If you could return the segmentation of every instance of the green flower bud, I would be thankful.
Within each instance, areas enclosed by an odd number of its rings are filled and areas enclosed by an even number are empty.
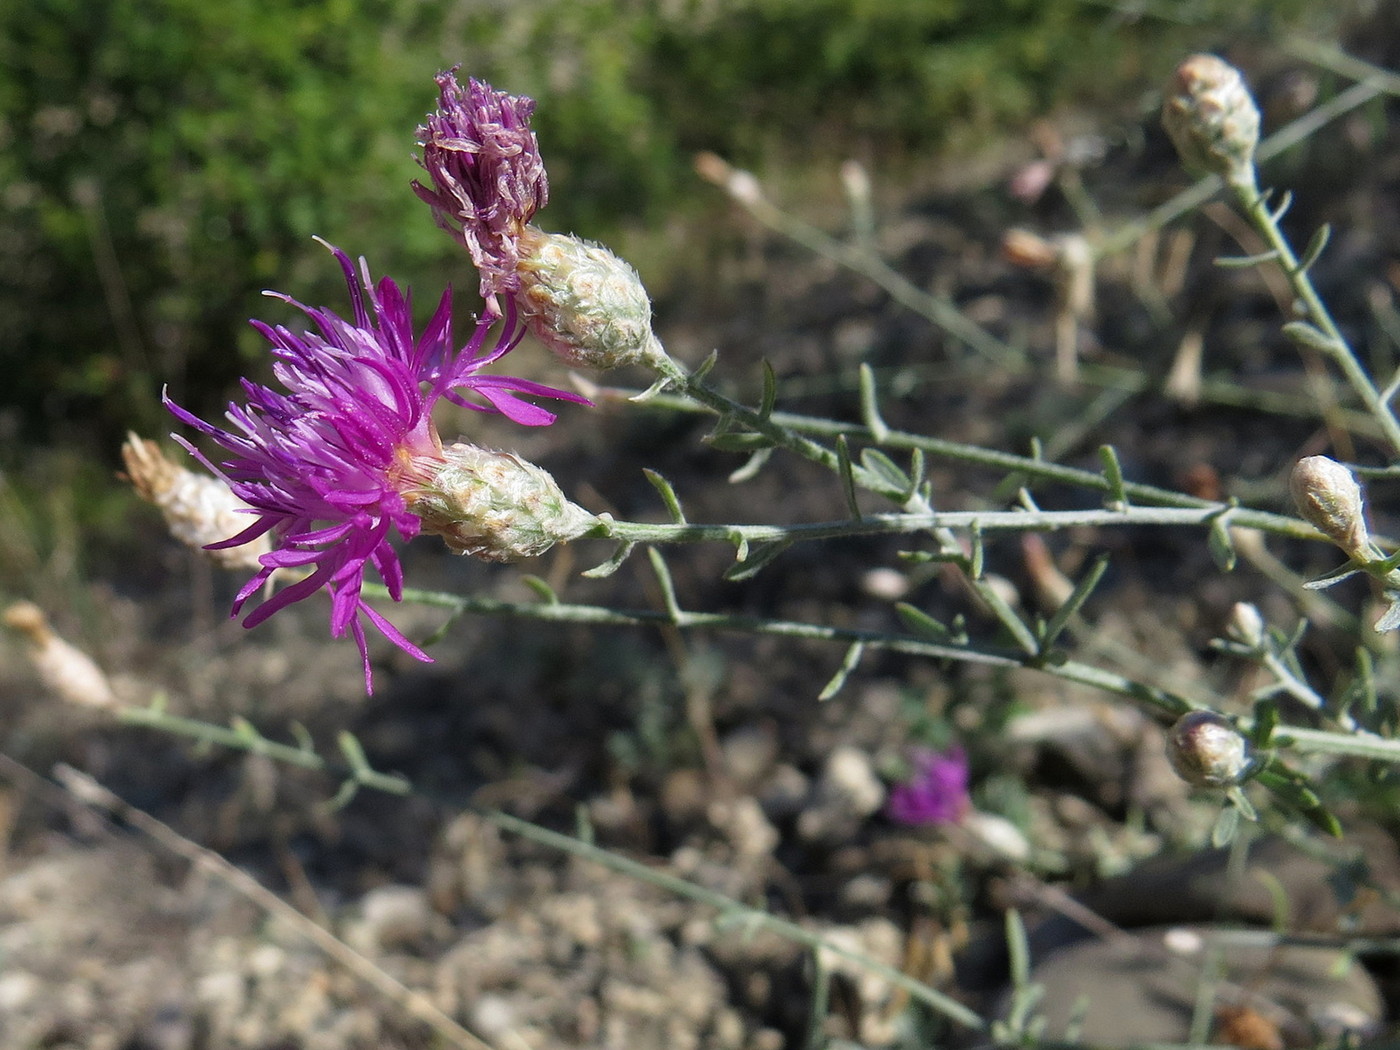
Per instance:
[[[1370,557],[1371,547],[1368,530],[1364,519],[1362,490],[1349,469],[1325,456],[1311,456],[1298,461],[1290,475],[1290,491],[1301,516],[1326,536],[1353,559],[1364,560]]]
[[[1182,716],[1168,733],[1167,755],[1176,773],[1193,786],[1221,788],[1234,786],[1246,779],[1255,766],[1252,745],[1225,717],[1210,711],[1192,711]]]
[[[531,333],[553,351],[568,366],[604,370],[643,362],[661,352],[651,328],[651,302],[635,269],[604,248],[570,235],[545,233],[529,225],[519,240],[521,256],[517,271],[521,284],[516,300]]]
[[[510,562],[542,554],[556,543],[578,537],[596,524],[596,518],[568,500],[552,477],[544,470],[507,452],[490,450],[458,442],[443,450],[444,463],[433,479],[412,495],[408,508],[421,519],[424,532],[442,537],[452,551],[496,562]]]
[[[1179,65],[1169,86],[1162,110],[1162,122],[1184,164],[1191,169],[1219,174],[1235,185],[1254,185],[1253,155],[1259,141],[1260,114],[1238,70],[1214,55],[1198,54],[1189,57]]]

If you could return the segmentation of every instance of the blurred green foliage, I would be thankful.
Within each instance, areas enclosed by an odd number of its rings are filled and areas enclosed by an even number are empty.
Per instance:
[[[247,317],[290,318],[287,308],[257,298],[271,286],[311,303],[343,304],[337,270],[310,238],[318,234],[419,288],[425,305],[446,278],[471,289],[474,277],[410,191],[414,128],[433,101],[432,73],[449,64],[540,100],[537,122],[555,194],[543,224],[602,238],[614,224],[672,214],[697,192],[688,156],[707,147],[746,164],[777,156],[797,165],[864,142],[921,150],[944,141],[950,129],[1013,127],[1070,95],[1150,83],[1186,47],[1216,43],[1223,26],[1294,13],[1305,4],[1231,0],[1159,1],[1150,20],[1128,21],[1111,6],[1073,0],[444,0],[28,0],[0,6],[0,364],[9,380],[3,430],[35,440],[99,439],[108,444],[124,428],[164,430],[160,387],[203,412],[214,407],[240,372],[267,367]]]

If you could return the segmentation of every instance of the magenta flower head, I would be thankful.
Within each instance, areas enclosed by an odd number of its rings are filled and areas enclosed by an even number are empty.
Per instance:
[[[911,778],[891,790],[886,806],[886,814],[896,822],[914,826],[951,824],[961,820],[970,806],[968,791],[969,768],[965,752],[956,747],[942,753],[926,749],[915,749],[909,754],[914,769]]]
[[[364,574],[372,566],[396,601],[401,599],[403,576],[390,536],[412,539],[424,526],[412,507],[418,492],[431,485],[445,463],[442,443],[430,415],[439,398],[482,411],[498,412],[525,426],[553,423],[554,415],[519,395],[583,401],[575,395],[517,378],[481,375],[481,370],[517,345],[523,331],[511,309],[502,332],[491,341],[492,318],[481,321],[464,348],[453,349],[450,289],[420,336],[413,335],[409,296],[387,277],[374,286],[362,260],[360,277],[343,251],[331,249],[345,273],[353,311],[351,320],[277,296],[304,311],[316,328],[297,335],[285,327],[252,321],[273,347],[275,376],[285,393],[244,379],[246,404],[229,404],[230,430],[217,427],[164,398],[171,413],[230,452],[219,469],[183,440],[176,438],[248,504],[255,519],[247,528],[210,549],[233,548],[270,534],[273,549],[259,557],[261,568],[236,595],[234,614],[281,569],[309,574],[260,603],[243,621],[253,628],[279,610],[324,588],[331,597],[331,635],[352,634],[364,660],[367,692],[372,685],[363,621],[367,621],[403,650],[421,661],[430,659],[360,596]]]
[[[418,161],[428,174],[431,186],[415,181],[412,188],[432,209],[437,223],[466,247],[479,271],[481,295],[497,311],[497,294],[515,292],[520,286],[516,271],[520,256],[519,239],[527,223],[548,199],[547,177],[535,137],[528,124],[536,104],[530,99],[495,90],[485,83],[471,78],[465,91],[456,80],[456,67],[435,77],[439,88],[439,106],[416,131],[422,154]]]

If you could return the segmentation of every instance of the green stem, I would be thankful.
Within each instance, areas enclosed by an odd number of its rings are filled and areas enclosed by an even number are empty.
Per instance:
[[[1041,459],[889,428],[882,436],[881,446],[887,448],[919,450],[926,454],[1046,481],[1109,493],[1112,487],[1102,474]],[[1301,520],[1284,515],[1238,507],[1230,512],[1230,524],[1299,539],[1326,539],[1316,529]],[[798,414],[774,411],[768,418],[773,425],[795,432],[834,436],[844,434],[851,438],[873,441],[875,436],[869,427],[860,424]],[[1200,498],[1146,484],[1124,481],[1123,490],[1131,499],[1168,507],[1210,509],[1219,510],[1222,505]],[[684,395],[669,395],[662,393],[648,400],[648,404],[684,411],[701,411],[711,406],[698,404]],[[617,396],[624,397],[634,392],[619,390]]]
[[[1225,514],[1233,525],[1242,512],[1223,504],[1208,504],[1203,509],[1128,506],[1123,508],[1058,511],[1028,510],[942,512],[922,514],[877,514],[839,521],[777,525],[639,523],[606,518],[586,536],[611,538],[633,543],[745,542],[752,544],[828,539],[868,535],[902,535],[940,529],[973,529],[983,532],[1044,532],[1098,526],[1208,526]]]
[[[1232,180],[1230,188],[1255,229],[1263,236],[1286,276],[1301,308],[1301,312],[1326,338],[1330,355],[1383,431],[1392,451],[1400,456],[1400,423],[1388,407],[1333,319],[1310,279],[1306,268],[1302,267],[1253,178]]]

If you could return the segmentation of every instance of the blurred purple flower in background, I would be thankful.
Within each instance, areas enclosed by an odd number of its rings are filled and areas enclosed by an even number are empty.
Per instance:
[[[367,692],[371,677],[362,616],[401,649],[423,662],[431,659],[362,599],[361,588],[367,567],[374,567],[395,601],[402,599],[402,567],[389,539],[395,532],[406,541],[419,533],[422,523],[409,507],[415,493],[431,482],[444,463],[442,445],[430,415],[440,397],[482,411],[498,412],[523,425],[547,425],[555,415],[518,397],[519,393],[582,402],[582,397],[521,379],[476,374],[518,344],[522,331],[512,307],[502,332],[487,346],[494,318],[482,319],[466,346],[452,348],[450,289],[420,336],[414,337],[409,296],[387,277],[374,286],[363,259],[359,278],[346,254],[331,247],[345,274],[353,309],[352,320],[278,296],[302,310],[317,328],[297,335],[285,327],[251,322],[272,344],[275,374],[286,394],[244,379],[246,405],[230,404],[227,416],[237,430],[221,430],[163,397],[171,413],[233,454],[217,468],[185,441],[176,438],[250,506],[255,517],[248,528],[210,549],[236,547],[270,532],[274,549],[259,558],[262,568],[236,595],[234,614],[281,569],[311,572],[260,603],[243,621],[247,628],[324,587],[331,597],[330,631],[335,638],[351,632],[364,659]],[[470,392],[486,403],[466,399],[460,391]]]
[[[439,106],[416,131],[423,152],[419,162],[429,176],[431,187],[414,180],[413,189],[432,209],[437,223],[467,249],[480,273],[480,291],[492,310],[498,312],[497,293],[518,291],[519,239],[527,223],[548,199],[548,183],[536,138],[529,125],[535,101],[495,90],[485,83],[471,78],[465,91],[456,80],[456,67],[435,77],[439,88]]]
[[[970,807],[968,792],[969,768],[965,752],[956,746],[943,753],[923,748],[913,749],[910,754],[913,771],[910,779],[892,788],[886,806],[886,815],[898,823],[917,826],[951,824],[960,820]]]

